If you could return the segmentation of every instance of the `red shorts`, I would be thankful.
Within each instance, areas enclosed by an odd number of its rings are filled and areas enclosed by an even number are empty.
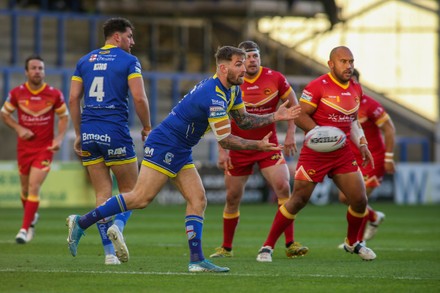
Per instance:
[[[335,175],[349,173],[358,171],[359,167],[357,163],[354,155],[348,145],[334,152],[324,153],[316,152],[304,146],[301,151],[296,169],[295,180],[300,180],[314,182],[322,182],[326,175],[331,178]]]
[[[31,167],[37,168],[47,172],[50,170],[50,166],[52,162],[54,153],[45,147],[44,148],[36,149],[31,148],[27,149],[22,149],[18,151],[17,158],[19,173],[21,175],[29,175]]]
[[[230,168],[227,172],[228,175],[235,176],[245,176],[253,174],[253,170],[254,164],[258,164],[259,169],[263,169],[274,165],[287,164],[283,155],[280,151],[263,152],[261,151],[230,151],[229,155],[231,159],[232,166]]]
[[[372,154],[374,162],[374,169],[371,164],[366,165],[368,166],[362,167],[362,165],[361,164],[362,160],[361,156],[356,158],[359,165],[364,178],[365,186],[368,187],[376,187],[380,186],[381,183],[385,174],[384,154],[382,153],[381,155],[377,154]]]

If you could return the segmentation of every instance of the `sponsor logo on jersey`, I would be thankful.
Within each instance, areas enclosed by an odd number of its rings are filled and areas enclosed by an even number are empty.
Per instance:
[[[146,147],[145,147],[144,151],[144,155],[147,157],[152,157],[154,152],[154,148]]]
[[[99,134],[83,133],[82,136],[82,141],[84,142],[92,140],[102,142],[110,143],[111,141],[111,137],[107,134]]]
[[[94,70],[106,70],[107,68],[107,63],[95,63],[93,69]]]
[[[215,106],[211,106],[209,110],[210,111],[209,118],[213,118],[222,117],[226,115],[227,114],[225,109],[223,107]]]
[[[104,51],[100,51],[99,54],[102,55],[106,55],[110,53],[110,50],[106,50]]]
[[[247,90],[258,90],[259,88],[259,86],[257,85],[253,85],[255,86],[250,86],[245,89]]]
[[[351,93],[349,92],[342,92],[341,95],[344,96],[351,96]]]
[[[340,123],[345,123],[354,121],[354,116],[352,115],[343,115],[329,114],[327,118],[333,122]]]
[[[304,90],[301,96],[301,99],[303,99],[310,102],[312,99],[312,94],[309,92],[305,90]]]
[[[169,165],[170,165],[172,160],[173,160],[174,156],[174,154],[169,152],[167,152],[163,161],[165,163]]]
[[[225,103],[226,102],[222,101],[211,99],[212,106],[213,105],[218,105],[222,107],[223,108],[225,108]]]
[[[30,100],[33,100],[38,101],[42,99],[40,96],[32,96],[31,95]]]
[[[316,174],[316,170],[312,169],[308,169],[310,170],[307,170],[307,174],[310,176],[314,176]]]
[[[116,155],[116,157],[121,156],[125,156],[127,152],[126,151],[126,147],[119,147],[121,148],[112,149],[108,149],[108,155],[111,156],[115,157]]]
[[[92,54],[89,59],[89,62],[93,62],[96,61],[98,55],[96,54]]]

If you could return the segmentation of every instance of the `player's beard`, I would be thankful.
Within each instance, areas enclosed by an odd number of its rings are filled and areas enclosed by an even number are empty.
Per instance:
[[[227,78],[227,82],[232,85],[239,85],[243,84],[244,80],[244,76],[234,76],[234,74],[228,72]]]

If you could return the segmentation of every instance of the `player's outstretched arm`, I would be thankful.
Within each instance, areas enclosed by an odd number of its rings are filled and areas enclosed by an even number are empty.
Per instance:
[[[244,107],[238,110],[233,110],[229,113],[236,122],[238,126],[242,129],[248,129],[259,128],[273,123],[277,121],[287,120],[291,120],[297,118],[301,110],[298,105],[289,108],[285,108],[289,102],[288,100],[281,105],[276,112],[264,115],[257,115],[248,113]]]

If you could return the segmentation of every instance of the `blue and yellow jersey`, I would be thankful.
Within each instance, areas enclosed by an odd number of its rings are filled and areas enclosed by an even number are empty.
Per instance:
[[[190,148],[196,145],[206,132],[210,130],[209,122],[218,121],[229,119],[228,114],[231,110],[236,110],[244,107],[241,90],[239,86],[233,86],[229,89],[224,87],[216,75],[212,77],[204,80],[198,83],[172,110],[162,123],[158,127],[165,133],[169,133],[168,139],[176,146]]]
[[[128,83],[128,79],[141,77],[141,66],[137,58],[118,47],[110,45],[107,45],[99,49],[97,49],[82,57],[77,64],[72,80],[83,82],[84,94],[84,107],[82,115],[83,121],[94,120],[122,123],[128,123],[128,94],[129,90]]]

